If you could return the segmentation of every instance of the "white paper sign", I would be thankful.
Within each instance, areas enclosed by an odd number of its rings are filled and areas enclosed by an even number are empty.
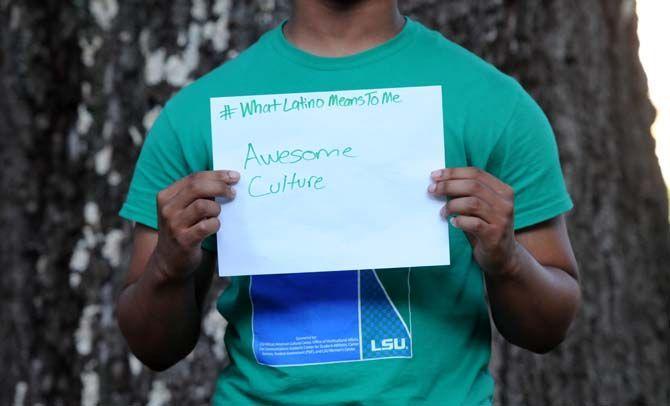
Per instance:
[[[221,228],[217,235],[219,275],[224,276],[311,272],[448,265],[450,260],[447,223],[438,214],[444,202],[429,195],[430,171],[444,167],[444,148],[441,86],[211,98],[211,108],[214,169],[230,169],[242,173],[235,200],[222,203]]]

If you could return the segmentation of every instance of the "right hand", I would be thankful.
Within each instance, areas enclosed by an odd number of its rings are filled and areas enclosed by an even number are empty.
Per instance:
[[[153,255],[158,262],[159,268],[167,279],[183,279],[189,276],[197,267],[200,263],[202,256],[200,245],[205,238],[217,232],[220,226],[218,216],[221,210],[219,203],[214,201],[214,197],[223,196],[232,200],[235,196],[235,191],[231,186],[239,182],[240,174],[234,171],[219,170],[198,172],[185,177],[159,192],[157,196],[157,206],[159,222],[158,241]]]

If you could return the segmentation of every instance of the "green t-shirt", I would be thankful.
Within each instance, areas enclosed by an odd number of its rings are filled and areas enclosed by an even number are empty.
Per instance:
[[[395,404],[490,405],[495,385],[488,371],[490,354],[490,327],[482,274],[463,231],[450,228],[451,266],[385,270],[353,270],[323,273],[234,277],[216,305],[228,322],[225,340],[230,362],[217,381],[213,404]],[[543,112],[517,82],[474,55],[409,18],[399,35],[379,46],[356,55],[334,58],[320,57],[301,51],[287,42],[280,27],[271,30],[240,55],[184,88],[166,104],[145,141],[121,216],[157,228],[155,198],[158,191],[191,172],[213,169],[209,97],[439,85],[443,90],[445,167],[477,166],[493,174],[515,189],[516,230],[552,218],[573,208],[563,180],[553,132]],[[214,238],[206,239],[204,249],[216,250]]]

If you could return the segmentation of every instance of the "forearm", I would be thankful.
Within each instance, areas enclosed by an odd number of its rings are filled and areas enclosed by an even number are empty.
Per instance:
[[[577,311],[580,300],[580,288],[577,280],[564,270],[554,267],[541,265],[520,243],[516,243],[516,258],[510,263],[510,269],[497,276],[486,276],[486,284],[492,315],[497,328],[506,339],[516,345],[538,353],[544,353],[556,347],[563,339]]]
[[[194,347],[199,336],[201,316],[195,289],[195,279],[193,275],[177,280],[167,278],[161,269],[161,261],[152,255],[147,264],[142,276],[123,290],[118,301],[118,318],[121,329],[132,351],[144,363],[154,370],[164,370],[186,356]]]

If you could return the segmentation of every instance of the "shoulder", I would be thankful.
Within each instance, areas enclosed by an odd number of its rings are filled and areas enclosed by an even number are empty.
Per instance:
[[[487,98],[501,99],[506,100],[518,98],[525,92],[516,79],[498,69],[492,64],[473,52],[447,38],[441,33],[427,27],[420,23],[415,22],[418,26],[418,40],[415,45],[427,65],[436,68],[451,88],[457,90],[462,94],[470,94],[474,96],[487,95]]]
[[[257,63],[258,59],[263,57],[263,52],[260,48],[264,46],[263,36],[257,42],[234,58],[224,63],[177,91],[164,105],[161,114],[175,134],[176,139],[182,147],[184,156],[193,170],[203,170],[211,166],[211,117],[210,98],[215,97],[222,97],[235,94],[245,88],[250,80],[248,72],[251,65]]]
[[[210,97],[221,97],[236,93],[245,81],[249,80],[248,73],[251,68],[258,64],[258,60],[263,57],[267,43],[266,35],[262,35],[258,41],[232,59],[223,63],[179,90],[169,99],[165,109],[182,114],[194,109],[200,110],[203,104],[208,106]]]

